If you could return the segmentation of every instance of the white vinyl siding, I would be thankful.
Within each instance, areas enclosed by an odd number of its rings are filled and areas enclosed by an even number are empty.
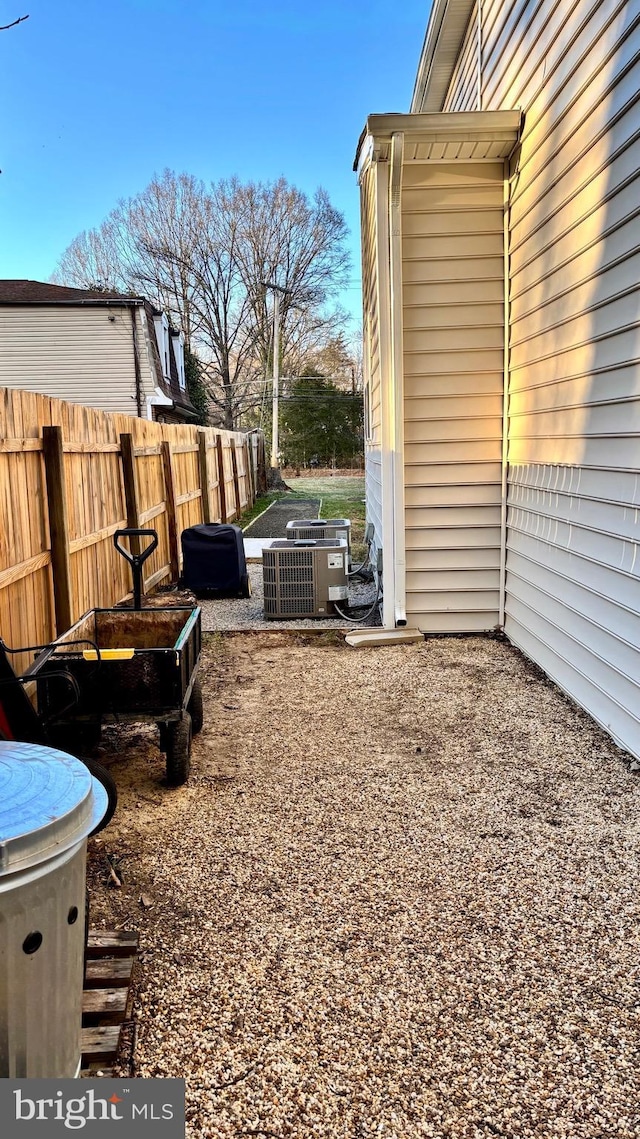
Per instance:
[[[597,718],[626,747],[637,755],[640,750],[640,721],[638,695],[640,684],[640,625],[639,550],[640,480],[635,472],[538,463],[521,463],[512,467],[510,483],[507,576],[507,634]]]
[[[559,0],[556,4],[517,0],[483,0],[483,107],[487,110],[520,107],[525,113],[525,127],[512,181],[510,213],[510,278],[509,491],[506,634],[633,753],[640,755],[640,354],[640,135],[638,128],[640,77],[640,12],[633,2]],[[445,106],[461,110],[477,106],[462,65],[458,66]]]
[[[27,390],[110,412],[137,415],[133,342],[131,312],[129,308],[106,307],[30,306],[0,306],[0,386]],[[139,336],[141,378],[146,392],[152,391],[151,373],[139,316],[136,311]]]
[[[504,339],[503,162],[467,164],[417,164],[405,167],[402,193],[405,456],[406,584],[408,622],[426,632],[471,632],[493,629],[499,618]]]

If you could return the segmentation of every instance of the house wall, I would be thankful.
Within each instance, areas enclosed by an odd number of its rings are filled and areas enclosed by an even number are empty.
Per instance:
[[[374,564],[376,551],[382,548],[382,416],[381,353],[380,318],[380,285],[378,273],[378,246],[380,239],[378,220],[378,190],[379,172],[376,164],[372,164],[362,174],[360,184],[362,240],[363,322],[363,359],[366,409],[368,422],[365,426],[365,479],[367,510],[367,520],[375,526],[372,553]]]
[[[511,186],[510,247],[509,513],[508,518],[506,633],[634,754],[640,754],[639,476],[640,394],[640,136],[638,130],[640,78],[640,17],[636,4],[595,0],[546,2],[483,0],[482,108],[523,108],[525,116],[524,134]],[[474,13],[444,109],[476,109],[478,88],[468,79],[474,56]]]
[[[32,306],[0,306],[0,386],[23,389],[115,413],[137,415],[131,310],[127,308],[103,307]],[[140,310],[136,310],[143,402],[142,415],[146,414],[144,399],[153,389],[152,373],[146,333],[141,323]]]
[[[503,162],[406,164],[403,173],[402,205],[403,271],[405,494],[407,618],[410,624],[428,632],[482,631],[494,628],[499,620],[504,349]]]

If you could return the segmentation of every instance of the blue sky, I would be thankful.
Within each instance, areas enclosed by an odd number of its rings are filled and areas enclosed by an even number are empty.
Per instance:
[[[153,175],[166,167],[212,180],[236,174],[243,180],[270,181],[282,175],[309,194],[322,184],[349,223],[353,256],[353,283],[343,302],[358,314],[359,244],[358,192],[352,165],[358,135],[369,112],[407,111],[431,0],[318,0],[314,6],[288,0],[259,5],[248,0],[67,0],[0,0],[1,25],[29,11],[29,21],[0,35],[0,168],[0,276],[48,279],[65,247],[79,231],[97,225],[118,201],[143,189]]]

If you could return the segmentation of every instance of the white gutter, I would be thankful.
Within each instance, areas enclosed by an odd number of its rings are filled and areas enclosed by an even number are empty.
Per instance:
[[[410,110],[414,112],[422,110],[426,90],[428,86],[432,66],[440,38],[449,0],[433,0],[420,59],[411,102]]]
[[[391,140],[389,220],[390,240],[390,298],[391,310],[390,393],[392,464],[394,589],[394,627],[406,626],[406,579],[404,465],[404,416],[402,249],[401,199],[404,133],[394,133]]]

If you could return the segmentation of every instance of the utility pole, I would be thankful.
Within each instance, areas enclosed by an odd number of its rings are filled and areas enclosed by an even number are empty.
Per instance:
[[[279,447],[279,365],[280,343],[280,291],[274,288],[274,315],[273,352],[273,380],[272,403],[272,433],[271,468],[275,469],[279,467],[278,451]]]
[[[276,471],[279,467],[278,451],[279,447],[279,389],[280,367],[280,295],[290,295],[292,290],[281,287],[272,282],[262,282],[264,288],[273,290],[274,296],[274,306],[273,319],[274,323],[273,342],[272,400],[272,442],[270,466]]]

